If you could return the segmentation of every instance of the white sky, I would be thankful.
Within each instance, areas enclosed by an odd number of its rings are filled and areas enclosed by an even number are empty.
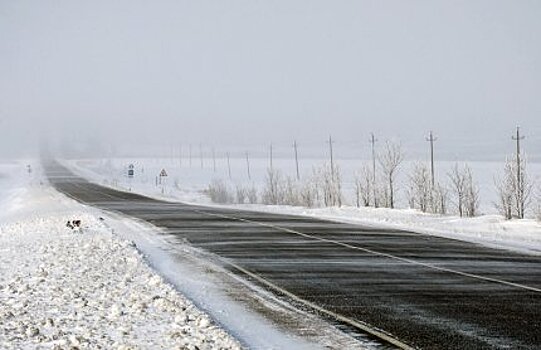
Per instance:
[[[302,145],[322,145],[330,132],[343,147],[367,147],[368,134],[373,131],[381,138],[398,138],[413,151],[426,148],[425,135],[432,128],[439,137],[438,146],[451,157],[513,150],[510,135],[517,123],[523,127],[531,153],[539,153],[541,138],[541,1],[361,1],[285,1],[142,1],[134,0],[94,1],[0,0],[0,135],[1,155],[30,147],[42,132],[68,135],[69,142],[85,142],[96,146],[132,144],[222,144],[264,148],[270,141],[288,146],[295,137]]]

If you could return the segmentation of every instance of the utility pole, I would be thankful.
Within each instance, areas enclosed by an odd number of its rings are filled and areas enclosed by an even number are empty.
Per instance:
[[[516,204],[519,206],[519,212],[520,210],[519,216],[524,217],[523,198],[522,199],[523,193],[523,185],[521,177],[521,160],[520,156],[521,154],[520,141],[526,137],[520,135],[520,128],[521,127],[517,126],[516,131],[516,136],[512,136],[512,139],[516,141],[516,149],[517,171],[517,192],[519,199],[520,197],[519,203]]]
[[[372,157],[372,169],[373,193],[374,207],[378,207],[377,197],[376,180],[376,163],[375,148],[375,144],[377,141],[374,134],[372,133],[371,132],[371,137],[369,141],[371,143]]]
[[[200,160],[200,164],[202,170],[204,166],[203,163],[203,154],[202,145],[200,142],[199,146]]]
[[[328,139],[330,157],[331,173],[331,178],[334,183],[334,169],[333,150],[333,143],[331,135],[329,135],[329,141]]]
[[[298,159],[298,146],[296,140],[294,140],[294,145],[293,143],[295,159],[296,166],[296,170],[297,180],[300,180],[299,166]]]
[[[212,147],[212,151],[213,165],[213,171],[216,172],[216,164],[215,149],[216,148]]]
[[[189,165],[191,169],[192,166],[192,146],[190,143],[189,148]]]
[[[228,167],[228,174],[230,179],[232,178],[231,173],[230,159],[230,155],[228,151],[226,154]]]
[[[431,132],[430,130],[429,135],[426,139],[426,141],[430,142],[430,147],[431,167],[431,181],[432,189],[433,189],[435,185],[435,181],[434,162],[434,142],[438,139],[433,136],[432,130]]]
[[[249,155],[247,151],[245,154],[247,169],[247,171],[248,179],[251,180],[250,165],[249,159]]]
[[[271,142],[270,147],[270,169],[272,172],[273,168],[273,146]]]

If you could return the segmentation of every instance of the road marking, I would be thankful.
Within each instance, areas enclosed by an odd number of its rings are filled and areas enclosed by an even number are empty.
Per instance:
[[[361,330],[369,334],[387,342],[403,350],[414,350],[414,348],[400,341],[394,336],[376,328],[364,322],[354,320],[328,310],[321,307],[316,304],[301,298],[294,294],[278,286],[256,274],[234,263],[227,259],[221,258],[222,261],[243,273],[255,279],[261,283],[283,294],[296,301],[312,308],[315,310],[327,315]]]
[[[414,260],[393,255],[388,253],[379,252],[371,249],[365,248],[334,240],[315,236],[275,225],[227,215],[223,214],[216,214],[198,210],[193,211],[211,216],[212,216],[249,223],[271,228],[285,232],[295,234],[307,238],[342,246],[351,249],[363,251],[371,254],[388,258],[415,265],[421,266],[439,271],[445,272],[471,278],[505,285],[535,292],[541,293],[541,289],[521,284],[498,279],[474,274],[437,266],[430,264]]]

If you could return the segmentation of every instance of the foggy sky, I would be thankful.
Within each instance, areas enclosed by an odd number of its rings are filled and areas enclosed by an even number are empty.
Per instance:
[[[375,131],[379,139],[399,139],[413,152],[426,148],[425,135],[431,129],[439,136],[438,147],[450,157],[512,151],[511,134],[517,124],[522,126],[530,153],[539,153],[541,134],[541,1],[319,1],[309,0],[259,1],[139,1],[135,0],[95,1],[0,0],[0,145],[4,156],[28,151],[46,137],[67,147],[85,142],[101,153],[112,147],[142,149],[150,145],[194,144],[263,147],[271,142],[287,146],[296,138],[302,145],[323,146],[330,133],[337,141],[337,147],[368,147],[368,134]]]

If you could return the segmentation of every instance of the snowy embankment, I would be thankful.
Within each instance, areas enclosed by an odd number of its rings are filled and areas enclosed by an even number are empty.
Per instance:
[[[462,218],[450,215],[445,216],[422,213],[418,210],[404,209],[369,208],[358,208],[350,206],[344,206],[340,208],[307,208],[286,206],[254,205],[227,205],[239,209],[254,210],[286,214],[301,215],[382,228],[392,228],[452,238],[497,248],[506,249],[531,254],[541,254],[541,223],[533,219],[517,220],[506,220],[495,214],[482,215],[475,218]],[[214,177],[221,176],[210,169],[182,168],[171,165],[171,159],[158,160],[140,159],[133,161],[125,159],[115,159],[105,162],[98,160],[80,160],[64,162],[77,173],[94,182],[120,190],[131,190],[151,197],[196,204],[213,205],[203,192]],[[156,186],[154,176],[164,167],[168,168],[169,176],[165,185]],[[136,163],[138,172],[133,180],[126,177],[126,166],[131,162]],[[254,162],[253,173],[257,174],[261,182],[264,177],[266,163],[262,161],[258,168],[254,167],[259,163]],[[478,174],[484,180],[480,187],[488,194],[487,184],[491,176],[489,172]],[[261,187],[263,183],[255,183],[255,187]],[[476,167],[483,170],[483,165]],[[241,169],[235,169],[237,174]]]
[[[0,165],[0,348],[34,349],[39,348],[105,348],[130,349],[134,348],[239,349],[240,344],[224,331],[213,324],[212,320],[158,276],[148,265],[132,243],[117,236],[98,218],[97,213],[62,196],[40,182],[39,176],[25,174],[23,164],[13,163]],[[74,219],[82,220],[82,228],[76,231],[66,227],[66,221]]]

